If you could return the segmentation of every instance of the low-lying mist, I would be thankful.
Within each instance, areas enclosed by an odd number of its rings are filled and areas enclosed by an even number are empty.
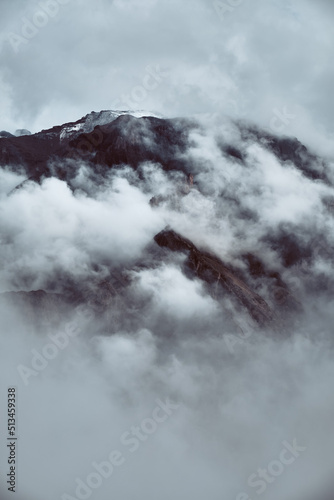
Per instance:
[[[156,162],[144,162],[135,170],[124,164],[98,176],[90,161],[78,163],[70,182],[52,176],[35,183],[11,166],[0,169],[0,246],[1,380],[1,401],[5,402],[7,387],[17,386],[17,498],[28,500],[118,499],[253,500],[259,496],[269,500],[329,500],[332,466],[334,401],[331,388],[334,374],[333,309],[333,170],[328,161],[326,182],[308,177],[290,161],[282,161],[262,143],[243,136],[237,126],[226,123],[219,128],[198,128],[192,133],[190,146],[182,159],[188,166],[188,172],[166,171]],[[280,318],[279,325],[258,325],[234,297],[188,272],[185,254],[158,247],[153,237],[167,226],[201,249],[217,256],[271,306]],[[28,292],[42,290],[52,298],[33,314],[7,292]],[[299,307],[291,311],[275,300],[274,284],[287,291]],[[6,449],[1,446],[1,469],[6,470]]]

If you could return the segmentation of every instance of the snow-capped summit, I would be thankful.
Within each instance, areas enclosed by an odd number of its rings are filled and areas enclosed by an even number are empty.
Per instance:
[[[62,128],[60,134],[60,140],[62,140],[76,137],[79,133],[91,133],[95,126],[108,124],[116,119],[120,116],[126,115],[130,115],[136,118],[140,118],[146,116],[161,118],[164,116],[154,112],[142,110],[126,110],[122,111],[114,110],[103,110],[99,112],[93,111],[80,119],[77,122],[65,124]]]

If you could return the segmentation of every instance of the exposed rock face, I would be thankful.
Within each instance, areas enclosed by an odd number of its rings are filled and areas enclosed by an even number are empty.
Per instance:
[[[265,267],[258,257],[251,254],[243,255],[248,265],[248,271],[251,277],[255,278],[255,280],[261,280],[265,279],[271,283],[270,289],[272,300],[275,305],[275,310],[279,309],[281,313],[288,315],[291,313],[302,311],[302,304],[296,299],[282,279],[279,273],[276,271],[266,269]]]
[[[8,132],[3,130],[4,131],[0,131],[0,138],[7,138],[14,137],[14,135]]]
[[[188,239],[170,229],[166,229],[154,236],[154,241],[162,248],[166,248],[174,252],[181,252],[187,254],[186,273],[199,278],[206,283],[207,291],[217,300],[226,293],[240,306],[244,308],[258,325],[275,327],[283,325],[282,319],[292,319],[295,314],[302,311],[302,306],[293,295],[278,273],[266,269],[260,260],[252,254],[241,256],[248,264],[248,274],[244,276],[213,254],[199,249]],[[78,305],[87,307],[96,317],[107,314],[111,322],[115,322],[115,311],[120,303],[125,311],[127,307],[127,288],[131,283],[128,273],[115,273],[111,276],[102,281],[82,283],[68,283],[61,293],[47,292],[43,290],[33,291],[7,292],[0,294],[0,303],[13,306],[19,310],[28,321],[40,330],[49,324],[60,322],[69,311]],[[256,279],[270,281],[271,299],[269,303],[260,296],[249,283],[249,277]],[[144,267],[156,264],[146,262]],[[163,256],[158,256],[160,263]],[[140,266],[141,262],[136,263]]]
[[[184,252],[188,254],[188,265],[194,274],[205,281],[210,284],[217,283],[223,287],[228,292],[236,298],[238,302],[244,306],[255,321],[262,325],[271,324],[275,319],[275,314],[264,299],[250,289],[249,286],[230,269],[217,257],[206,252],[200,250],[189,240],[183,237],[172,230],[164,230],[155,236],[155,240],[158,245],[162,247],[166,247],[173,251]]]
[[[14,165],[24,167],[29,178],[38,181],[41,177],[54,175],[67,180],[71,178],[71,169],[65,168],[61,170],[58,166],[51,165],[55,159],[68,160],[81,158],[94,164],[103,166],[106,170],[117,165],[127,164],[135,168],[143,161],[158,161],[166,170],[177,169],[187,172],[186,160],[179,158],[187,144],[189,130],[196,126],[188,120],[168,120],[151,117],[136,118],[130,115],[123,114],[119,116],[115,113],[109,112],[91,113],[77,122],[67,124],[43,131],[33,135],[24,135],[20,137],[8,136],[0,138],[0,164],[9,166]]]
[[[82,159],[100,167],[99,173],[107,172],[110,168],[124,164],[137,168],[142,162],[149,161],[158,162],[166,170],[179,170],[188,175],[194,170],[185,153],[191,142],[190,133],[200,129],[200,124],[189,119],[163,119],[150,116],[142,116],[138,118],[124,112],[101,111],[92,112],[79,120],[30,135],[28,130],[22,130],[21,136],[16,137],[6,132],[0,132],[0,164],[10,166],[23,166],[29,179],[39,181],[41,177],[55,175],[59,178],[69,181],[75,172],[75,165],[68,167],[67,160]],[[308,178],[328,183],[327,167],[323,160],[311,153],[297,139],[277,137],[259,129],[248,127],[238,124],[242,140],[256,142],[273,152],[279,160],[291,162]],[[242,163],[245,161],[245,154],[236,146],[225,142],[223,137],[219,136],[216,142],[222,154]],[[192,179],[188,177],[188,190],[192,185]],[[62,168],[56,160],[60,160],[64,164]]]
[[[278,137],[263,131],[254,127],[249,128],[241,128],[243,133],[243,138],[247,139],[250,137],[258,142],[274,153],[277,158],[284,162],[290,162],[294,164],[296,168],[302,172],[305,177],[314,180],[321,180],[328,184],[329,182],[326,163],[323,160],[312,153],[299,141],[295,138],[291,137]]]
[[[150,117],[136,118],[129,115],[119,117],[109,124],[95,127],[88,138],[86,133],[80,135],[68,143],[74,154],[84,154],[96,163],[111,167],[115,165],[126,164],[136,168],[144,161],[150,161],[159,162],[165,170],[177,169],[185,171],[184,162],[179,159],[180,154],[185,151],[190,124],[185,120],[181,122],[177,120],[167,120]]]

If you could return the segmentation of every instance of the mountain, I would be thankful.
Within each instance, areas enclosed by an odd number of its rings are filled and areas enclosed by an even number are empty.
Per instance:
[[[43,176],[53,176],[52,164],[58,160],[65,161],[73,159],[77,160],[82,159],[108,168],[127,163],[134,167],[143,161],[162,161],[165,168],[183,169],[184,165],[176,158],[185,148],[188,131],[192,128],[191,124],[184,120],[166,120],[153,117],[147,117],[137,118],[131,115],[102,110],[100,113],[91,113],[76,122],[54,127],[29,136],[0,138],[0,161],[2,165],[20,165],[24,167],[28,177],[38,180]],[[68,170],[57,171],[57,176],[69,178]]]
[[[143,161],[157,161],[167,170],[179,170],[190,173],[191,167],[182,155],[190,144],[190,134],[202,127],[195,121],[188,119],[163,119],[150,116],[142,116],[138,118],[126,112],[100,111],[91,113],[77,121],[54,127],[32,135],[12,136],[0,136],[0,165],[20,165],[24,167],[28,176],[37,180],[44,176],[53,175],[52,162],[58,160],[81,159],[108,168],[123,164],[130,164],[134,169]],[[327,167],[325,161],[310,151],[296,139],[277,137],[264,131],[240,124],[241,137],[245,142],[251,140],[255,141],[271,151],[279,159],[285,162],[290,162],[307,177],[328,182]],[[242,153],[232,144],[222,142],[221,138],[217,138],[217,142],[223,154],[243,162]],[[61,172],[67,178],[69,173]]]
[[[3,131],[0,132],[0,138],[4,138],[15,137],[14,135],[8,132],[3,130]]]
[[[74,192],[77,188],[77,176],[84,163],[88,169],[92,182],[97,186],[103,186],[111,172],[122,172],[125,166],[130,167],[143,180],[142,165],[158,165],[174,186],[168,193],[154,193],[149,202],[153,211],[168,206],[177,211],[187,197],[197,193],[205,199],[212,199],[212,193],[217,187],[214,180],[203,181],[203,175],[212,176],[207,166],[208,159],[191,156],[196,142],[206,135],[203,123],[189,119],[165,119],[152,116],[134,116],[125,112],[102,111],[92,112],[79,120],[30,135],[27,131],[15,137],[5,132],[0,133],[0,164],[13,172],[24,170],[27,180],[16,186],[16,190],[21,190],[27,181],[40,184],[50,177],[65,181]],[[2,294],[2,298],[20,306],[26,295],[28,312],[41,309],[48,318],[51,313],[61,314],[64,304],[73,305],[87,303],[104,315],[119,296],[126,303],[126,296],[131,287],[129,276],[135,269],[153,269],[160,263],[169,261],[169,251],[188,257],[179,268],[189,278],[201,281],[208,295],[220,303],[227,295],[233,303],[235,319],[242,310],[260,327],[280,330],[288,328],[303,311],[302,300],[286,281],[286,270],[293,269],[292,274],[306,263],[311,268],[314,252],[307,239],[287,224],[278,224],[276,228],[267,228],[261,239],[262,244],[277,255],[283,265],[267,264],[260,250],[258,254],[254,248],[237,249],[234,256],[218,254],[209,241],[203,241],[189,225],[188,229],[200,241],[199,245],[172,228],[162,229],[154,235],[144,254],[134,262],[117,270],[117,287],[111,282],[116,270],[108,272],[104,279],[84,282],[62,277],[61,287],[50,282],[48,290],[31,291],[15,286],[11,294]],[[219,153],[219,161],[233,169],[240,169],[248,174],[250,167],[249,146],[260,149],[289,171],[294,171],[298,178],[332,187],[329,164],[294,138],[280,137],[256,127],[240,123],[232,123],[238,134],[238,140],[218,129],[211,135],[212,143]],[[236,222],[255,224],[258,218],[252,209],[245,208],[243,195],[230,193],[226,183],[215,199],[218,205],[223,197]],[[323,200],[324,210],[334,205],[330,196]],[[147,190],[149,180],[145,178],[141,189]],[[84,184],[80,189],[86,191]]]
[[[123,451],[136,484],[122,479],[122,470],[95,492],[102,499],[113,498],[118,481],[130,490],[118,498],[154,498],[149,494],[140,495],[144,479],[161,472],[160,480],[184,476],[184,484],[173,480],[174,492],[164,491],[166,498],[191,498],[195,496],[213,498],[255,498],[254,488],[267,473],[268,498],[327,498],[331,476],[332,400],[334,295],[334,163],[292,137],[283,136],[247,123],[214,117],[208,120],[178,118],[168,119],[148,115],[102,111],[35,134],[16,136],[2,132],[0,139],[0,309],[3,330],[1,346],[3,371],[8,387],[18,386],[20,437],[31,437],[21,468],[33,487],[50,469],[56,481],[45,480],[45,498],[70,498],[87,497],[97,484],[95,469],[102,472],[115,450]],[[143,442],[137,460],[125,443]],[[165,424],[159,401],[164,407],[177,406]],[[53,463],[39,460],[51,451]],[[282,466],[299,459],[288,472]],[[194,471],[199,473],[199,483],[194,485]],[[295,484],[299,495],[290,494]],[[23,489],[28,482],[20,475]],[[42,471],[35,463],[46,464]]]

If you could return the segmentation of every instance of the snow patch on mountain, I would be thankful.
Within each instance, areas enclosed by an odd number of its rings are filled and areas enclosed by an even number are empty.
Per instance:
[[[119,116],[130,115],[136,118],[140,118],[146,116],[151,116],[159,118],[163,117],[162,115],[145,110],[127,110],[121,111],[107,110],[103,110],[99,112],[93,111],[75,123],[65,124],[62,128],[60,135],[60,141],[72,139],[81,133],[89,133],[93,131],[96,126],[108,124],[118,118]]]

